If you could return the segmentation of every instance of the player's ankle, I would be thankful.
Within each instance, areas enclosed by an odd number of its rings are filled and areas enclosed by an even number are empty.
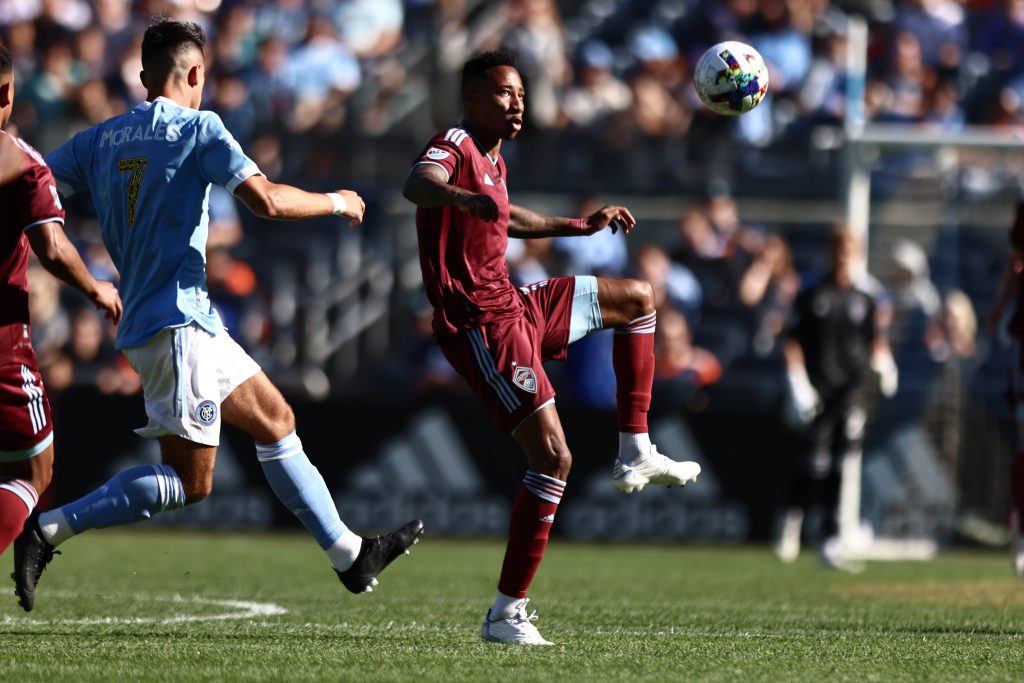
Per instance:
[[[516,597],[505,594],[499,590],[496,594],[495,600],[491,610],[491,619],[506,618],[512,616],[516,611],[523,598]]]
[[[649,433],[645,432],[619,432],[619,445],[618,458],[625,465],[633,465],[643,461],[649,455],[651,448],[651,444]]]

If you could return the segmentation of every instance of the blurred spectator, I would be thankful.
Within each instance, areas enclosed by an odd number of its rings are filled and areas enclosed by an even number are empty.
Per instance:
[[[969,359],[975,356],[976,350],[977,318],[971,301],[962,290],[950,290],[943,298],[941,309],[937,318],[926,332],[925,341],[930,357],[937,362],[945,362],[951,359]]]
[[[361,60],[381,57],[394,51],[401,42],[404,16],[403,5],[400,0],[341,0],[333,3],[332,18],[341,41],[348,50]]]
[[[703,296],[701,285],[691,271],[681,264],[671,261],[667,253],[658,246],[649,243],[640,246],[634,255],[635,273],[637,279],[650,283],[654,291],[655,309],[662,310],[671,307],[686,316],[692,325],[700,319]]]
[[[306,40],[291,56],[286,67],[287,81],[294,98],[294,107],[288,118],[287,125],[292,132],[301,133],[317,126],[326,131],[338,129],[344,121],[345,103],[361,82],[360,65],[351,53],[337,38],[334,27],[325,17],[314,17],[309,23]]]
[[[560,94],[571,81],[571,72],[566,55],[566,42],[558,8],[553,0],[505,0],[505,6],[508,28],[501,39],[501,46],[516,54],[520,71],[529,94],[527,116],[534,125],[543,129],[552,128],[557,122]]]
[[[609,116],[628,110],[632,101],[632,95],[628,86],[614,75],[612,71],[614,60],[612,52],[604,43],[597,41],[589,41],[580,48],[578,57],[579,63],[577,82],[566,90],[562,104],[562,113],[566,123],[577,129],[599,129]]]
[[[693,388],[701,388],[716,382],[722,377],[722,367],[717,358],[707,350],[694,346],[691,331],[685,316],[671,309],[661,309],[658,314],[658,323],[655,340],[655,379],[683,384]]]

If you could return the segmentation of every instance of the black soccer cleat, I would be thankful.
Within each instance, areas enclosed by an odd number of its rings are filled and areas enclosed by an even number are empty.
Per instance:
[[[56,554],[61,554],[56,548],[44,539],[39,527],[39,511],[34,511],[26,521],[22,533],[14,540],[14,572],[11,576],[15,583],[15,593],[18,597],[20,606],[27,612],[34,608],[35,589],[40,576]]]
[[[353,565],[345,571],[336,571],[343,585],[351,592],[357,594],[371,591],[377,583],[376,576],[400,555],[409,553],[409,548],[417,542],[424,529],[423,521],[417,519],[388,534],[371,538],[363,538],[361,549]]]

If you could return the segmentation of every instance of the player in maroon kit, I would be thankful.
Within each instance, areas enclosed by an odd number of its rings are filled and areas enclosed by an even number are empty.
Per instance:
[[[593,234],[603,229],[631,231],[637,222],[626,208],[608,205],[586,218],[551,218],[509,203],[505,165],[499,153],[502,140],[515,138],[523,124],[525,90],[511,54],[490,51],[465,63],[462,76],[463,123],[434,137],[416,161],[404,188],[404,196],[418,206],[416,218],[422,272],[427,294],[434,308],[433,330],[444,354],[485,405],[498,429],[512,434],[527,456],[528,468],[512,510],[508,543],[494,606],[488,611],[481,634],[488,641],[548,645],[531,622],[537,617],[526,610],[528,588],[542,558],[572,460],[554,404],[555,393],[541,362],[565,357],[568,344],[597,329],[615,328],[613,363],[617,381],[619,453],[613,468],[613,484],[629,494],[649,484],[680,485],[695,479],[701,468],[695,463],[673,461],[658,453],[648,436],[647,418],[654,370],[653,337],[656,319],[652,286],[645,282],[588,277],[554,278],[517,289],[510,283],[505,256],[508,237],[527,238]]]
[[[1024,201],[1017,205],[1015,220],[1010,232],[1010,254],[992,311],[988,315],[986,325],[990,334],[994,333],[1011,298],[1016,298],[1015,309],[1006,329],[1012,338],[1010,383],[1008,395],[1012,408],[1016,430],[1013,441],[1014,453],[1011,473],[1013,512],[1013,544],[1012,567],[1018,577],[1024,578]]]
[[[31,341],[29,318],[27,270],[29,246],[49,272],[82,292],[117,323],[121,319],[121,303],[116,289],[110,283],[95,281],[62,230],[65,215],[58,198],[53,176],[40,155],[26,143],[4,132],[10,117],[14,95],[14,78],[10,53],[0,46],[0,208],[0,286],[3,290],[0,300],[0,555],[21,532],[24,523],[51,480],[53,460],[53,436],[50,410]]]

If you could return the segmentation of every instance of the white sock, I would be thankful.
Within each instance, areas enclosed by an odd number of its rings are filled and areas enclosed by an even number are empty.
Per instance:
[[[515,613],[516,609],[523,599],[509,596],[504,594],[500,591],[498,591],[492,608],[491,615],[493,619],[508,617]]]
[[[361,549],[363,538],[347,528],[346,528],[342,535],[329,547],[325,550],[334,568],[340,571],[344,571],[350,568],[358,556]]]
[[[58,508],[53,510],[40,513],[39,518],[39,524],[41,533],[44,539],[52,545],[57,546],[77,534],[71,527],[61,509]]]
[[[619,460],[626,465],[631,465],[643,461],[649,453],[651,448],[651,441],[648,433],[637,433],[619,432]]]

